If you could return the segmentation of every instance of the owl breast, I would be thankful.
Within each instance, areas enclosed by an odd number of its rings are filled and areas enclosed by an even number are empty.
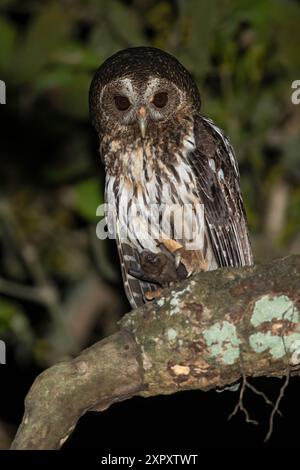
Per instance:
[[[119,171],[107,172],[106,179],[106,201],[108,205],[107,220],[108,227],[111,233],[122,242],[129,243],[140,252],[146,249],[156,253],[160,251],[159,242],[165,239],[178,241],[184,248],[202,251],[205,243],[205,225],[203,208],[197,192],[197,183],[193,172],[185,156],[195,148],[195,141],[192,132],[183,138],[181,148],[175,150],[169,155],[160,155],[160,150],[152,145],[141,145],[122,153],[122,166]],[[115,144],[110,146],[117,149]],[[121,159],[119,154],[115,157]]]

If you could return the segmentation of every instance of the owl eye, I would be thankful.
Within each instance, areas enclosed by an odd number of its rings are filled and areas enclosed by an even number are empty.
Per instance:
[[[126,97],[122,95],[115,95],[114,98],[115,104],[118,110],[123,111],[127,110],[130,106],[130,102],[127,97]]]
[[[156,94],[155,94],[153,98],[153,102],[155,106],[159,108],[163,108],[167,104],[168,100],[168,94],[165,92],[161,92]]]

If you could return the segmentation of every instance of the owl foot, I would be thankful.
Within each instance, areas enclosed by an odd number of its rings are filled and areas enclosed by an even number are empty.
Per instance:
[[[208,269],[208,264],[207,260],[203,257],[203,252],[199,250],[187,250],[182,247],[173,250],[172,254],[174,261],[175,266],[178,273],[182,273],[182,277],[179,279],[185,279],[190,276],[194,273],[198,272],[207,271]],[[165,250],[169,249],[165,247]]]
[[[178,242],[174,240],[168,239],[162,239],[158,245],[161,251],[165,254],[172,257],[175,268],[178,273],[180,273],[180,280],[190,276],[192,273],[202,271],[208,269],[205,265],[205,261],[203,258],[203,253],[199,250],[186,250],[183,245]]]

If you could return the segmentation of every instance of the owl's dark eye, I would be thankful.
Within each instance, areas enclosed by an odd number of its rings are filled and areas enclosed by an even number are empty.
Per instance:
[[[153,98],[153,102],[155,106],[159,108],[163,108],[167,104],[168,100],[168,94],[165,92],[161,92],[156,94],[155,94]]]
[[[122,95],[115,95],[114,98],[115,104],[118,110],[123,111],[127,110],[130,106],[130,102],[127,97],[126,97]]]

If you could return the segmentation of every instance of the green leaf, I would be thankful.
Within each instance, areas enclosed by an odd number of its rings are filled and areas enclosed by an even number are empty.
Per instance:
[[[57,63],[64,65],[72,66],[76,66],[77,68],[90,70],[99,67],[99,56],[93,51],[79,44],[75,43],[69,43],[56,53],[54,58]]]
[[[70,17],[64,7],[57,4],[50,3],[46,5],[42,11],[33,21],[24,41],[20,47],[17,59],[13,65],[14,71],[15,79],[20,83],[32,80],[45,66],[53,61],[54,54],[65,41],[70,30]]]
[[[187,58],[186,63],[190,70],[198,75],[202,76],[206,70],[208,64],[211,45],[212,45],[213,31],[216,21],[216,7],[215,0],[208,2],[204,0],[191,0],[184,4],[184,11],[186,26],[186,54]]]
[[[38,93],[50,90],[54,88],[59,88],[63,86],[68,86],[72,81],[74,73],[69,69],[65,67],[57,67],[48,70],[40,75],[34,86],[34,88]]]
[[[90,74],[78,73],[74,73],[70,82],[63,85],[59,87],[56,91],[57,92],[55,97],[54,104],[55,108],[67,115],[81,119],[86,119],[88,116],[88,96],[91,79]]]
[[[99,181],[95,179],[91,179],[83,181],[75,186],[76,202],[76,207],[79,214],[86,219],[90,221],[97,220],[96,214],[96,210],[99,205],[103,203],[103,197],[101,193],[100,188]]]
[[[15,315],[20,313],[19,307],[14,303],[7,300],[0,300],[0,332],[3,332],[10,328],[11,323],[12,319]]]
[[[141,26],[141,21],[137,14],[135,10],[116,0],[108,1],[108,13],[111,20],[113,24],[113,28],[117,33],[121,40],[123,37],[128,43],[130,45],[140,45],[146,41],[142,33]]]
[[[1,72],[6,70],[9,64],[14,53],[14,49],[16,38],[16,31],[14,27],[11,23],[7,21],[0,17],[0,68]]]
[[[108,57],[119,50],[121,46],[120,42],[113,35],[107,23],[100,23],[95,26],[92,31],[90,35],[88,45],[89,49],[93,51],[97,55],[98,59],[98,63],[96,68]]]

